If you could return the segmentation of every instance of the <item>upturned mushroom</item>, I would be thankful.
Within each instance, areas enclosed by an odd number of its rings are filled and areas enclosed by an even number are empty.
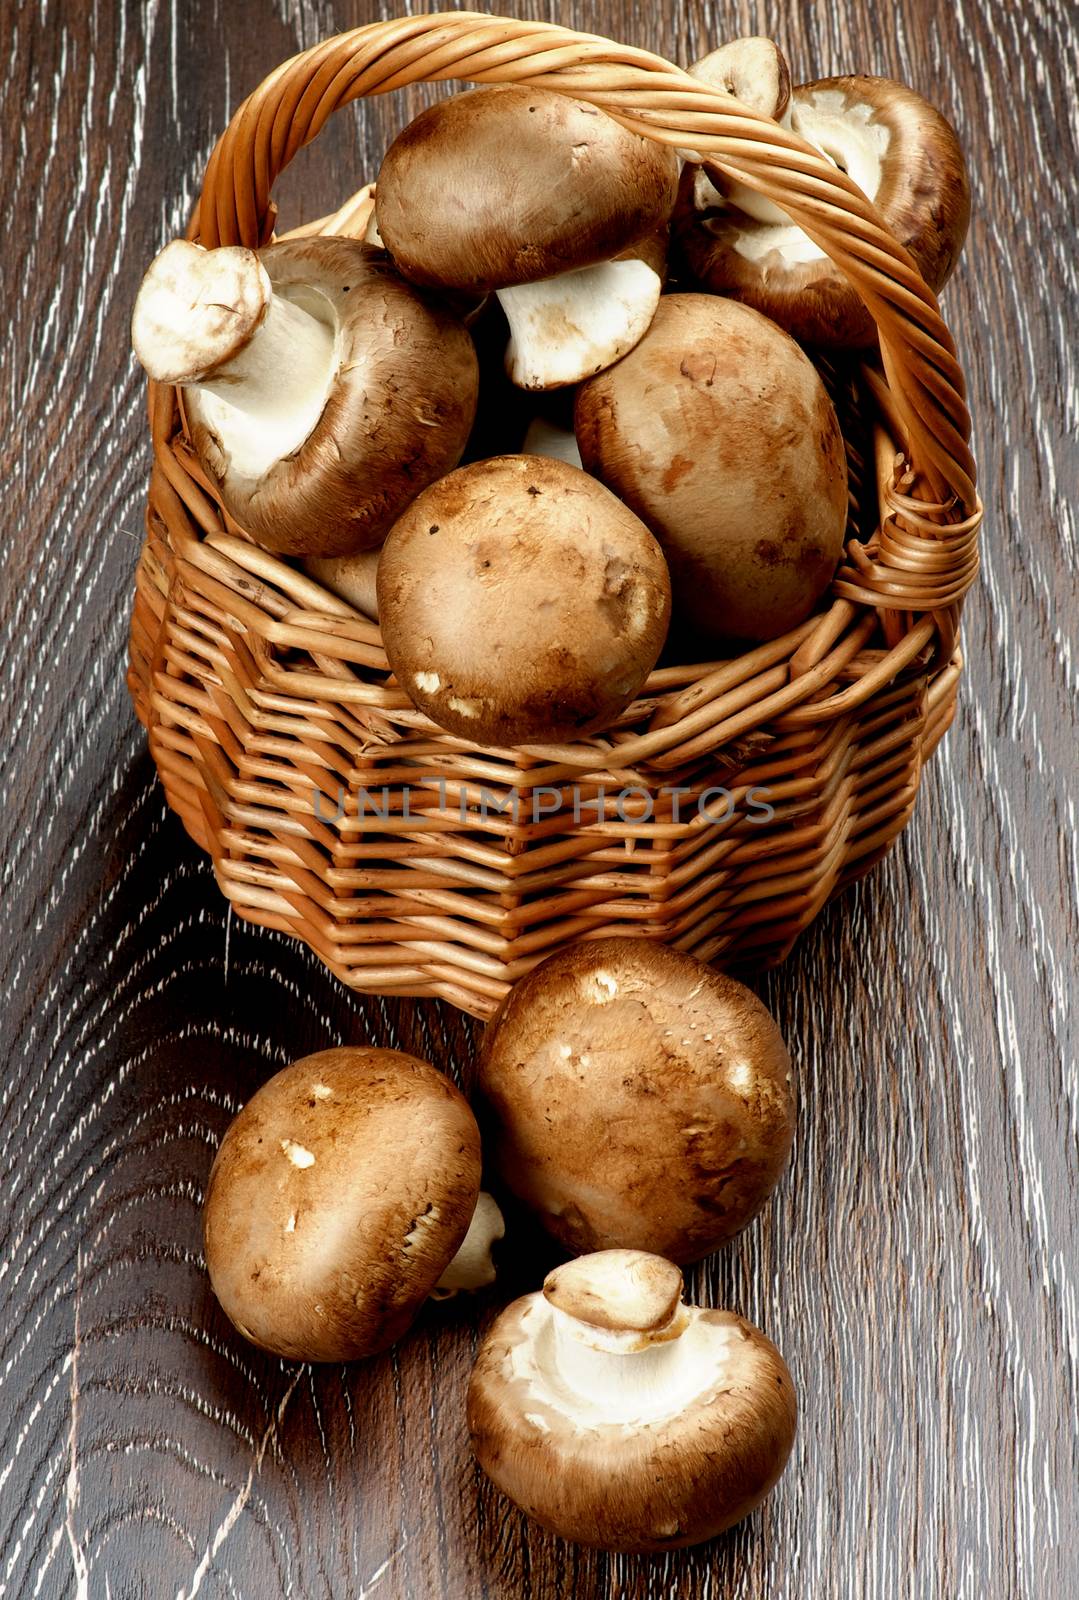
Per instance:
[[[669,618],[669,579],[661,550],[642,522],[602,485],[559,459],[512,455],[463,466],[424,492],[395,524],[383,549],[376,577],[380,624],[387,657],[399,684],[416,706],[442,727],[474,743],[503,746],[576,739],[608,724],[635,698],[660,654]]]
[[[402,279],[384,254],[356,240],[314,237],[276,243],[259,252],[233,247],[208,250],[182,240],[167,245],[149,268],[136,301],[131,329],[135,352],[152,379],[181,386],[190,439],[209,478],[229,514],[264,548],[290,555],[337,555],[378,545],[405,504],[460,460],[475,411],[479,375],[471,338],[456,317]]]
[[[731,640],[768,640],[794,628],[807,617],[832,579],[844,542],[848,502],[845,448],[836,413],[817,371],[796,342],[761,314],[736,302],[698,293],[665,296],[648,334],[622,362],[579,387],[575,412],[576,434],[584,466],[618,495],[659,538],[670,568],[673,598],[672,649],[691,655]]]
[[[403,273],[416,283],[498,294],[511,328],[506,363],[515,383],[534,390],[569,384],[618,360],[646,330],[659,301],[665,268],[667,221],[677,189],[677,158],[672,150],[628,130],[597,108],[550,90],[512,85],[472,90],[428,107],[393,141],[383,163],[375,192],[378,233]]]
[[[747,1516],[775,1486],[788,1460],[795,1436],[797,1407],[791,1375],[777,1349],[757,1328],[733,1313],[682,1304],[682,1275],[673,1263],[633,1250],[611,1250],[579,1258],[549,1273],[542,1292],[518,1299],[498,1318],[480,1348],[468,1390],[468,1419],[475,1458],[497,1487],[528,1515],[565,1539],[606,1549],[637,1552],[670,1550],[707,1540]]]
[[[213,1289],[227,1316],[248,1340],[289,1360],[340,1361],[373,1355],[402,1336],[429,1296],[493,1282],[490,1246],[504,1231],[498,1207],[479,1190],[481,1160],[478,1128],[466,1100],[449,1080],[421,1059],[388,1049],[356,1047],[327,1050],[297,1061],[263,1084],[226,1131],[210,1173],[203,1214],[205,1255]]]
[[[965,163],[956,132],[940,113],[911,88],[888,79],[861,75],[834,77],[796,87],[779,119],[851,178],[875,205],[888,229],[909,250],[930,289],[940,291],[957,263],[970,221],[970,193]],[[875,343],[876,325],[854,286],[815,243],[772,201],[702,165],[683,168],[673,222],[673,241],[694,282],[715,293],[732,296],[762,311],[804,343],[829,348],[861,348]],[[767,99],[768,88],[756,81]]]
[[[777,1025],[761,1002],[744,986],[684,953],[648,940],[625,937],[582,942],[550,956],[517,983],[487,1028],[478,1065],[477,1091],[489,1154],[504,1184],[566,1249],[578,1254],[618,1247],[649,1251],[681,1263],[697,1260],[734,1236],[759,1212],[788,1164],[794,1125],[790,1059]]]

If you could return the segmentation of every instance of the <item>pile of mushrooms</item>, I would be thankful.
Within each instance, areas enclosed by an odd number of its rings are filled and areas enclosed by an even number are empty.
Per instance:
[[[133,311],[133,346],[152,379],[174,387],[202,478],[236,531],[303,569],[380,626],[390,671],[421,717],[472,744],[503,747],[578,739],[608,728],[640,695],[655,665],[782,636],[821,604],[843,549],[848,505],[845,441],[814,359],[817,350],[866,352],[874,325],[851,287],[786,215],[688,150],[677,155],[574,97],[522,85],[462,92],[421,112],[386,152],[362,238],[302,237],[251,250],[173,241],[149,267]],[[504,1225],[498,1200],[481,1186],[482,1166],[513,1216],[527,1211],[569,1260],[494,1319],[479,1350],[466,1402],[474,1452],[493,1482],[527,1513],[564,1537],[612,1549],[660,1551],[711,1537],[751,1511],[777,1482],[793,1445],[796,1410],[792,1380],[777,1349],[740,1315],[683,1304],[680,1268],[724,1246],[759,1214],[787,1170],[795,1124],[790,1056],[773,1018],[749,990],[686,954],[628,936],[558,950],[520,980],[488,1027],[474,1072],[475,1106],[431,1063],[391,1050],[349,1045],[304,1058],[267,1080],[226,1131],[209,1176],[203,1214],[206,1266],[221,1308],[246,1339],[289,1360],[338,1361],[374,1356],[405,1335],[428,1301],[491,1288]],[[690,71],[803,136],[865,191],[936,289],[955,267],[970,213],[968,184],[954,131],[915,91],[879,78],[845,77],[798,85],[773,41],[749,38],[721,47]]]
[[[390,670],[418,712],[456,737],[495,747],[565,742],[605,729],[636,700],[657,662],[711,659],[796,629],[826,596],[847,536],[848,494],[845,442],[813,353],[865,349],[876,337],[870,313],[831,262],[775,204],[726,179],[695,150],[676,153],[573,96],[522,84],[466,90],[427,107],[389,145],[357,238],[302,237],[254,251],[174,242],[151,265],[134,309],[133,344],[151,377],[179,387],[188,435],[208,483],[237,529],[271,550],[302,562],[309,576],[380,624]],[[774,41],[750,37],[721,46],[689,71],[802,136],[863,188],[936,289],[954,269],[969,219],[969,191],[959,143],[946,120],[909,87],[860,75],[797,84]]]
[[[625,1550],[657,1550],[707,1539],[750,1512],[776,1482],[791,1450],[795,1423],[794,1385],[780,1355],[761,1332],[736,1314],[682,1305],[680,1267],[722,1246],[758,1214],[785,1171],[794,1130],[790,1058],[773,1018],[749,989],[689,956],[635,937],[572,945],[541,963],[516,986],[488,1028],[474,1080],[478,1119],[455,1084],[426,1061],[388,1049],[346,1046],[306,1057],[268,1079],[227,1128],[210,1171],[204,1206],[204,1251],[211,1283],[221,1307],[244,1338],[289,1360],[344,1361],[376,1355],[407,1332],[428,1301],[487,1289],[496,1281],[493,1253],[506,1229],[498,1199],[481,1186],[481,1125],[491,1181],[511,1204],[528,1210],[573,1259],[497,1317],[480,1349],[469,1386],[468,1419],[476,1459],[496,1484],[527,1513],[569,1539]]]

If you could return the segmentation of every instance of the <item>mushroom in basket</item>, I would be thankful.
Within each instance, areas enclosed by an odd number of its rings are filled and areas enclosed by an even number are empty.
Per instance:
[[[549,90],[516,85],[472,90],[427,108],[398,136],[385,155],[376,186],[377,232],[403,274],[417,284],[475,292],[496,291],[511,328],[506,364],[516,385],[536,390],[570,384],[613,363],[644,334],[658,305],[665,268],[667,220],[678,188],[675,152],[627,129],[597,108]]]
[[[205,1256],[214,1292],[233,1324],[252,1342],[291,1360],[342,1361],[372,1355],[404,1335],[428,1297],[482,1287],[495,1279],[489,1250],[504,1230],[496,1202],[480,1190],[480,1139],[473,1113],[456,1087],[429,1063],[391,1049],[340,1047],[303,1058],[277,1074],[260,1088],[227,1129],[211,1170],[204,1207]]]
[[[708,651],[728,639],[767,640],[794,628],[807,617],[832,579],[843,545],[849,501],[844,441],[834,408],[816,369],[794,340],[763,315],[734,301],[703,294],[665,295],[648,334],[621,362],[579,387],[575,411],[576,436],[584,464],[646,522],[659,540],[670,567],[673,601],[672,646],[683,655]]]
[[[613,1249],[579,1258],[549,1273],[542,1292],[521,1297],[499,1316],[481,1346],[468,1389],[468,1420],[475,1457],[494,1483],[526,1513],[566,1539],[607,1549],[654,1552],[690,1545],[712,1537],[750,1513],[777,1483],[791,1451],[796,1427],[796,1402],[791,1376],[777,1349],[756,1327],[732,1313],[683,1304],[680,1269],[652,1254]]]
[[[644,524],[608,490],[582,471],[556,458],[514,455],[471,463],[426,489],[395,524],[382,551],[377,573],[378,614],[387,657],[399,684],[416,706],[441,726],[473,743],[504,746],[576,738],[606,726],[636,697],[662,649],[670,613],[670,582],[662,551]]]
[[[136,353],[152,379],[181,386],[191,442],[226,510],[258,543],[285,555],[337,555],[377,546],[398,514],[426,485],[457,465],[475,414],[479,373],[469,332],[450,311],[402,280],[382,252],[354,240],[316,237],[274,243],[258,253],[233,246],[211,250],[176,240],[159,254],[145,276],[133,311],[132,338]]]
[[[852,179],[879,210],[885,225],[910,252],[930,289],[940,291],[956,265],[970,221],[970,190],[961,146],[951,124],[915,91],[890,79],[861,75],[833,77],[795,87],[785,102],[780,73],[777,91],[776,48],[751,50],[771,42],[742,40],[726,48],[726,71],[718,51],[690,71],[733,92],[744,102],[786,125]],[[673,240],[695,283],[718,294],[734,296],[768,315],[802,342],[820,347],[859,348],[875,343],[876,323],[851,283],[823,251],[773,201],[703,165],[687,164],[683,171],[673,221]]]

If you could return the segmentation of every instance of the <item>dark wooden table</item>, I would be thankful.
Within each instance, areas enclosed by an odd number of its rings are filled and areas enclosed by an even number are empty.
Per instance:
[[[207,865],[166,811],[124,689],[126,629],[148,463],[143,383],[128,350],[128,313],[144,264],[185,222],[214,138],[241,96],[281,59],[333,31],[413,7],[353,0],[5,0],[0,9],[0,168],[4,206],[0,481],[3,485],[3,926],[5,1063],[0,1129],[0,1597],[454,1600],[765,1597],[786,1600],[1043,1600],[1079,1593],[1077,1078],[1069,1002],[1077,943],[1076,757],[1077,21],[1073,0],[925,0],[762,3],[523,3],[505,8],[618,35],[686,62],[725,35],[776,28],[801,77],[863,69],[907,78],[956,122],[972,161],[976,213],[967,259],[945,302],[970,378],[987,514],[983,578],[966,612],[968,667],[958,720],[927,776],[915,820],[886,864],[830,908],[762,989],[792,1041],[801,1093],[796,1164],[760,1224],[691,1278],[697,1294],[747,1313],[783,1347],[802,1396],[802,1424],[790,1470],[764,1511],[709,1547],[651,1562],[580,1552],[529,1526],[482,1482],[467,1451],[462,1397],[478,1331],[496,1302],[429,1315],[408,1343],[365,1366],[299,1371],[258,1354],[233,1333],[213,1301],[200,1260],[199,1204],[215,1144],[231,1115],[270,1071],[309,1050],[370,1037],[414,1050],[454,1070],[467,1061],[477,1030],[446,1007],[355,998],[294,942],[229,920]],[[320,214],[373,173],[389,136],[422,102],[414,91],[342,113],[280,185],[283,225]],[[533,1286],[535,1264],[513,1259],[509,1282]]]

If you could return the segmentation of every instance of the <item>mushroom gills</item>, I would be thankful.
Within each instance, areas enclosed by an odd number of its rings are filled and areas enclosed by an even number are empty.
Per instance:
[[[801,91],[792,100],[782,121],[833,165],[848,175],[871,201],[876,197],[881,186],[883,165],[891,140],[891,129],[875,117],[875,109],[867,104],[851,105],[843,94],[835,90]],[[734,248],[748,260],[757,261],[778,249],[791,264],[821,259],[827,254],[807,236],[780,206],[743,184],[725,181],[721,191],[712,180],[706,164],[696,176],[694,200],[699,209],[734,209],[766,226],[741,236]]]

